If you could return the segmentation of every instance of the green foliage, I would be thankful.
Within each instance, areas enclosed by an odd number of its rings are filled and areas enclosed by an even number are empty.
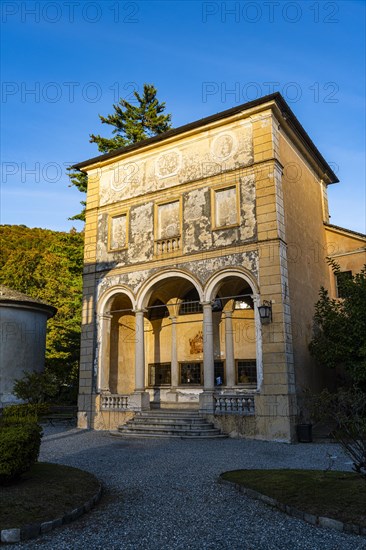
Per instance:
[[[106,116],[98,115],[103,124],[107,124],[113,127],[111,138],[106,138],[99,135],[90,134],[90,143],[96,143],[101,153],[107,153],[165,132],[171,128],[171,114],[163,114],[165,107],[165,102],[160,103],[156,96],[157,90],[152,84],[144,84],[142,96],[135,90],[134,95],[137,101],[136,106],[121,98],[117,104],[113,104],[114,113]],[[86,192],[88,183],[87,174],[73,170],[68,168],[69,176],[72,185],[76,186],[81,192]],[[85,220],[85,202],[82,200],[83,209],[81,213],[69,219]]]
[[[90,139],[90,143],[96,143],[100,152],[104,153],[109,152],[128,145],[133,144],[148,138],[162,133],[170,129],[171,114],[166,115],[162,114],[165,109],[165,103],[160,103],[156,97],[157,89],[152,85],[144,84],[143,95],[141,95],[135,90],[134,95],[139,105],[134,105],[121,98],[118,104],[113,104],[114,113],[106,117],[99,115],[101,123],[113,126],[112,134],[115,136],[110,139],[101,137],[100,135],[91,134]]]
[[[31,229],[23,226],[0,226],[0,283],[33,297],[43,300],[58,308],[57,314],[47,322],[46,365],[46,372],[58,382],[59,394],[66,389],[74,388],[77,383],[80,346],[81,307],[82,299],[83,234],[73,230],[69,233],[35,228]],[[51,379],[46,380],[48,386]]]
[[[356,387],[349,389],[341,388],[335,393],[331,393],[326,389],[317,395],[311,395],[308,402],[312,412],[313,417],[322,421],[331,421],[335,423],[335,428],[332,433],[335,439],[342,447],[345,452],[351,459],[353,463],[353,469],[366,480],[366,393]]]
[[[320,298],[315,306],[315,332],[310,345],[310,351],[320,365],[331,368],[342,367],[347,371],[355,383],[366,389],[366,265],[361,272],[348,279],[344,278],[342,282],[342,299],[330,299],[327,289],[321,288],[320,293]],[[339,267],[335,262],[330,261],[336,276],[340,271]]]
[[[5,485],[17,480],[21,474],[26,473],[38,459],[40,447],[42,429],[36,422],[30,422],[28,421],[19,423],[2,425],[0,431],[0,485]]]
[[[73,170],[71,167],[68,167],[67,170],[69,178],[70,178],[71,184],[78,188],[80,192],[86,193],[87,190],[88,178],[87,174],[83,172]],[[81,212],[69,218],[70,220],[74,220],[85,221],[85,215],[86,201],[79,201],[83,208]]]
[[[55,375],[48,371],[42,373],[32,372],[24,373],[24,377],[15,381],[13,389],[14,395],[30,404],[38,404],[46,402],[57,396],[60,390],[58,380]]]
[[[10,418],[13,421],[20,421],[23,419],[27,419],[33,421],[37,421],[40,416],[47,414],[49,407],[46,403],[28,403],[22,404],[13,405],[5,407],[2,414],[3,422],[7,422]]]

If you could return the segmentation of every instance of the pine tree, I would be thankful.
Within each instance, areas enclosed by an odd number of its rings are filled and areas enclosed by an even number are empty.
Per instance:
[[[165,106],[164,102],[160,103],[156,96],[157,90],[152,84],[144,84],[143,92],[142,96],[135,90],[134,95],[137,100],[137,105],[134,105],[121,98],[117,104],[113,104],[114,113],[106,116],[99,115],[101,122],[115,127],[112,131],[113,137],[109,138],[105,138],[99,135],[90,134],[90,143],[96,143],[100,152],[105,153],[130,145],[159,134],[163,133],[171,128],[171,114],[164,114]],[[87,188],[87,174],[73,171],[69,168],[69,176],[73,185],[74,185],[82,192],[86,192]],[[83,211],[70,219],[74,219],[85,220],[85,202],[82,203],[84,207]]]

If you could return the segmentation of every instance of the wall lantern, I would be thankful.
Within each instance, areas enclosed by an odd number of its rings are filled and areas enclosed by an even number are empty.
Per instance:
[[[272,302],[270,301],[264,300],[261,306],[258,306],[258,310],[260,318],[261,323],[264,324],[268,324],[272,322]]]

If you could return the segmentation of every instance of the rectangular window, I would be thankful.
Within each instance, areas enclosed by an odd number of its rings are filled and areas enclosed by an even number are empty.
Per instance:
[[[340,298],[344,298],[345,296],[345,283],[351,279],[352,279],[352,271],[342,271],[344,272],[339,272],[336,276],[336,283],[337,297]]]
[[[171,385],[171,363],[153,363],[148,365],[149,369],[149,386],[158,386]]]
[[[243,385],[252,387],[257,385],[257,377],[256,360],[254,359],[250,360],[246,359],[247,360],[237,360],[236,363],[237,385]]]
[[[234,227],[238,225],[240,220],[239,211],[239,190],[237,185],[228,186],[212,189],[211,195],[212,213],[212,225],[213,229],[218,229]]]
[[[185,362],[180,364],[180,385],[202,385],[203,378],[202,373],[202,363],[198,362]]]
[[[167,202],[155,204],[155,253],[158,255],[170,254],[178,252],[181,247],[181,203],[180,199],[178,199]]]
[[[126,212],[109,218],[109,251],[116,251],[121,250],[127,248],[128,242],[128,213]]]

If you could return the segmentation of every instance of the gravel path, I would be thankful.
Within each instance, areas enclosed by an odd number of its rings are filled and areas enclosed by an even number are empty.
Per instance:
[[[350,469],[349,462],[336,445],[304,444],[291,445],[256,441],[227,439],[202,441],[174,440],[123,440],[111,437],[107,433],[60,428],[46,428],[39,459],[79,467],[95,474],[104,483],[105,491],[99,506],[73,523],[31,541],[11,546],[12,550],[18,548],[64,550],[126,549],[219,550],[229,549],[260,550],[284,549],[297,550],[366,550],[366,538],[315,527],[281,513],[238,492],[232,487],[217,484],[217,477],[223,471],[242,468],[324,468],[328,462],[327,452],[336,456],[335,469]]]

